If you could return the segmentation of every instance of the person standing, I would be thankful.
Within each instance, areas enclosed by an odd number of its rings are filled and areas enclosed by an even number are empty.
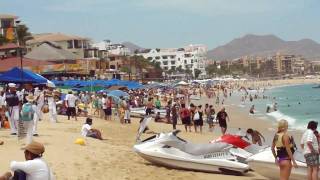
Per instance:
[[[156,109],[160,109],[161,107],[161,101],[159,100],[159,96],[157,96],[155,103],[155,105]]]
[[[68,120],[70,120],[70,116],[74,117],[76,122],[77,120],[76,105],[76,103],[78,98],[74,95],[72,91],[69,91],[65,98],[66,105],[67,109]]]
[[[203,106],[199,105],[196,110],[195,112],[194,119],[194,124],[195,132],[197,132],[197,127],[199,127],[200,131],[200,133],[202,133],[203,119],[203,112],[202,107]]]
[[[36,100],[35,97],[31,94],[30,94],[24,98],[28,101],[27,102],[23,104],[21,109],[20,116],[20,122],[22,126],[19,126],[19,131],[18,129],[19,137],[19,138],[23,138],[25,135],[26,133],[26,143],[27,145],[31,143],[32,141],[34,125],[34,117],[37,112],[37,107],[32,103]]]
[[[179,108],[177,103],[174,103],[171,109],[172,121],[173,128],[175,131],[176,127],[178,118],[178,108]]]
[[[107,120],[107,95],[105,94],[103,94],[101,102],[102,103],[102,107],[104,114],[104,119]]]
[[[48,104],[49,108],[49,114],[50,122],[55,123],[57,123],[57,116],[56,103],[55,101],[53,89],[55,87],[50,83],[47,84],[48,88],[45,92],[45,96],[47,99]]]
[[[36,105],[37,109],[36,110],[37,112],[34,117],[34,125],[33,134],[34,136],[38,136],[37,129],[38,121],[42,120],[43,116],[42,108],[44,105],[44,95],[43,91],[40,91],[38,87],[36,87],[34,93],[34,94],[36,98]]]
[[[224,135],[226,133],[227,127],[227,118],[229,123],[230,119],[228,115],[225,111],[225,110],[224,106],[218,113],[216,118],[217,118],[219,125],[221,129],[222,134]]]
[[[151,115],[152,113],[153,107],[154,107],[152,102],[152,98],[149,98],[147,102],[146,103],[146,115]]]
[[[180,115],[182,122],[182,124],[184,124],[186,132],[187,132],[187,128],[189,127],[189,132],[191,132],[191,114],[189,109],[185,107],[185,104],[181,104]]]
[[[7,106],[7,110],[10,127],[11,131],[11,135],[16,135],[18,126],[19,114],[20,109],[19,106],[20,104],[19,97],[16,90],[16,84],[12,83],[10,83],[8,84],[9,88],[8,92],[5,93],[5,97],[4,98]]]
[[[112,97],[110,96],[109,95],[106,101],[106,119],[111,121],[112,119]]]
[[[280,170],[280,180],[289,180],[290,175],[291,173],[292,165],[296,168],[298,167],[295,160],[293,156],[293,154],[295,150],[295,145],[292,137],[288,135],[288,122],[285,120],[280,120],[278,123],[278,130],[273,139],[271,150],[273,155],[275,159],[275,163],[279,166]]]
[[[319,146],[317,138],[315,134],[313,133],[316,131],[318,123],[314,121],[310,121],[308,124],[307,129],[304,133],[301,139],[301,143],[300,143],[303,150],[304,157],[305,157],[308,170],[307,169],[307,174],[308,180],[317,180],[318,178],[319,164]]]

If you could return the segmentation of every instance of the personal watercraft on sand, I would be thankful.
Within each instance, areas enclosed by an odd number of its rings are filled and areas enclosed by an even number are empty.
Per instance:
[[[236,151],[232,152],[234,155],[238,156],[241,162],[247,162],[251,169],[263,176],[272,179],[279,179],[279,167],[275,163],[274,157],[273,157],[270,146],[259,146],[248,142],[244,140],[241,136],[229,135],[224,135],[218,139],[211,142],[224,142],[239,148],[235,150],[241,149],[247,152],[247,154],[240,150],[241,153],[237,153]],[[295,159],[298,165],[298,168],[293,168],[291,172],[290,179],[296,180],[307,179],[307,169],[303,155],[300,151],[296,151],[294,154]]]
[[[181,131],[177,130],[169,133],[161,133],[150,137],[138,143],[133,147],[135,152],[143,158],[148,161],[155,164],[171,168],[191,170],[207,172],[216,172],[241,175],[249,171],[249,166],[246,164],[238,161],[237,157],[231,153],[232,146],[228,144],[224,143],[220,143],[196,144],[185,141],[176,135]],[[146,126],[147,123],[142,122],[139,131],[138,140],[144,128],[141,128],[141,126]]]

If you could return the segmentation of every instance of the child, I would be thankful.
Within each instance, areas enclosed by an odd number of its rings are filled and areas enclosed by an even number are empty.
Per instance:
[[[96,139],[103,140],[101,133],[99,130],[91,128],[92,123],[92,119],[87,117],[86,122],[82,127],[81,132],[82,136],[87,137],[91,137]]]

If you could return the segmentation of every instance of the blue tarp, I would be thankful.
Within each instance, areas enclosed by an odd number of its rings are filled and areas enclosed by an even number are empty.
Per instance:
[[[34,83],[43,84],[48,82],[48,80],[42,76],[31,71],[25,69],[21,70],[20,68],[15,67],[10,70],[4,73],[0,76],[0,82],[11,83],[9,82],[16,83]]]
[[[140,87],[144,86],[139,83],[134,81],[129,81],[114,79],[110,79],[112,80],[90,80],[86,81],[82,80],[69,80],[61,81],[53,80],[52,82],[57,85],[60,86],[64,86],[62,85],[73,87],[78,87],[95,86],[101,86],[105,87],[114,86],[124,86],[128,88],[129,89],[133,89],[142,88]]]

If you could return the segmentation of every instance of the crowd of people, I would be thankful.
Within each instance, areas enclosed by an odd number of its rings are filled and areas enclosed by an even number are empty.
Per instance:
[[[13,83],[9,83],[6,89],[0,93],[0,116],[1,120],[0,127],[10,127],[11,135],[16,136],[20,139],[25,138],[25,152],[26,162],[17,162],[13,161],[10,166],[13,173],[7,173],[0,177],[0,180],[13,176],[26,176],[32,179],[53,179],[52,172],[46,163],[42,158],[44,151],[44,146],[40,143],[33,141],[33,136],[38,136],[37,126],[39,121],[43,120],[43,113],[49,113],[49,118],[51,123],[58,122],[58,114],[63,114],[67,115],[69,121],[72,117],[77,122],[79,116],[83,116],[87,118],[81,129],[81,136],[103,140],[101,131],[92,127],[93,122],[93,118],[100,118],[109,121],[113,121],[118,118],[121,124],[131,124],[131,116],[135,109],[140,108],[144,109],[142,116],[154,116],[155,122],[172,124],[172,129],[176,129],[180,121],[186,132],[203,132],[205,123],[207,124],[208,132],[213,132],[216,125],[220,127],[222,135],[226,134],[230,117],[224,106],[227,99],[232,96],[233,91],[236,89],[242,90],[238,86],[232,87],[227,87],[227,85],[215,87],[209,86],[210,87],[196,85],[179,88],[157,88],[130,90],[126,90],[127,95],[118,97],[112,96],[107,93],[74,92],[70,91],[64,96],[51,85],[33,87],[32,84],[25,84],[19,87]],[[284,120],[279,122],[278,130],[274,137],[272,144],[272,150],[276,163],[280,168],[280,179],[289,179],[292,166],[297,167],[293,154],[295,150],[295,143],[287,131],[288,127],[288,122]],[[314,180],[318,177],[319,154],[319,136],[316,131],[318,123],[313,121],[308,124],[308,129],[303,135],[301,142],[301,147],[303,150],[308,168],[308,179]],[[258,131],[248,127],[246,133],[246,137],[250,136],[253,144],[257,144],[261,146],[265,141],[265,137]],[[211,103],[200,104],[198,100],[205,96]],[[251,102],[258,97],[249,95],[248,96]],[[255,109],[254,104],[250,109],[250,113],[254,113]],[[242,97],[242,101],[246,101],[247,97]],[[5,142],[0,141],[0,146]]]

